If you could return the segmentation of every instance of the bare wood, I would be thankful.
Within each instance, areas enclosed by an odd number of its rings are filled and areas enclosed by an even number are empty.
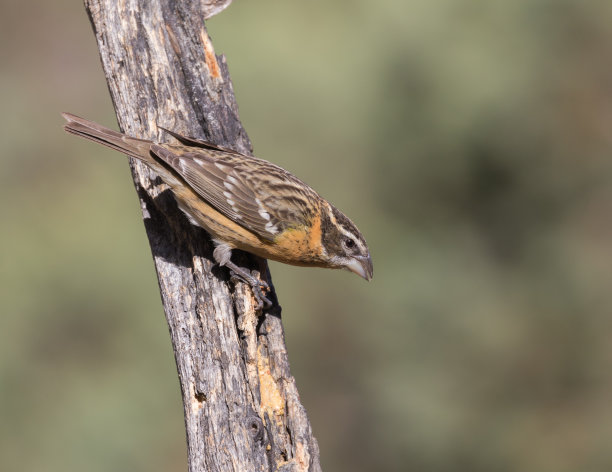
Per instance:
[[[189,225],[170,196],[145,166],[133,161],[131,166],[156,267],[162,298],[175,355],[183,397],[190,472],[217,471],[320,471],[318,446],[299,398],[294,378],[290,374],[279,307],[259,317],[254,313],[254,302],[249,286],[229,284],[226,270],[213,266],[211,241],[204,231]],[[225,59],[215,54],[203,20],[228,5],[230,1],[195,0],[187,2],[168,0],[85,0],[98,44],[102,63],[121,130],[131,135],[158,140],[164,138],[157,125],[248,153],[252,150],[248,137],[241,126]],[[259,269],[270,281],[266,262],[244,254],[242,262]]]

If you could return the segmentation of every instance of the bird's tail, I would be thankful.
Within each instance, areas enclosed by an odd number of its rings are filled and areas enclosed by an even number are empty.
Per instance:
[[[96,123],[68,113],[61,113],[67,122],[63,128],[68,132],[101,144],[148,163],[153,160],[150,154],[151,141],[134,138],[128,136],[100,125]]]

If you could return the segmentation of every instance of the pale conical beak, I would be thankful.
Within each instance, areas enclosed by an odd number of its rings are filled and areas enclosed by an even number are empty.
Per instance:
[[[367,257],[354,257],[345,267],[352,272],[360,276],[366,280],[369,281],[373,278],[373,265],[372,260],[369,253]]]

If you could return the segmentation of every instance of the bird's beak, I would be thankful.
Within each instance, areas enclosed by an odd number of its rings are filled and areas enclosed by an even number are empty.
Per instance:
[[[373,278],[373,265],[372,260],[369,254],[366,256],[357,256],[352,259],[345,267],[352,272],[360,276],[366,280],[369,281]]]

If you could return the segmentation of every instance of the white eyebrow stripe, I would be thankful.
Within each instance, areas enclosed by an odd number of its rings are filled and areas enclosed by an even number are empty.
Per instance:
[[[344,227],[340,225],[338,226],[343,235],[348,237],[352,239],[358,246],[362,251],[366,249],[360,238],[354,234],[344,228]]]

